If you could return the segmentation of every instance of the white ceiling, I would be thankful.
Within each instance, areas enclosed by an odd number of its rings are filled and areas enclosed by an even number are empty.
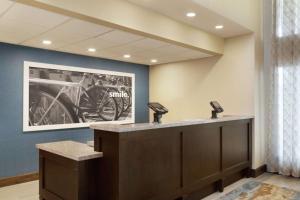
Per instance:
[[[0,0],[0,41],[10,43],[28,46],[78,54],[105,58],[149,65],[152,64],[149,60],[154,59],[159,60],[156,64],[172,62],[206,57],[211,56],[198,51],[174,45],[164,42],[147,38],[122,31],[76,19],[53,13],[40,9],[17,3],[7,0]],[[51,40],[52,44],[48,46],[42,44],[42,40]],[[98,50],[93,53],[87,51],[88,48],[95,48]],[[132,57],[128,59],[123,58],[123,54],[131,54]]]
[[[236,23],[213,11],[206,8],[199,4],[199,0],[125,0],[130,2],[159,13],[169,17],[176,20],[189,24],[195,27],[217,35],[225,38],[251,33],[251,31],[244,27]],[[198,15],[194,18],[187,18],[186,15],[187,12],[194,12]],[[215,25],[220,25],[224,25],[224,29],[220,30],[215,29]]]

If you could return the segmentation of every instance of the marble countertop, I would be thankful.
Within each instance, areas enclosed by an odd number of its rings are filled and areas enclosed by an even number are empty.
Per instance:
[[[81,143],[72,141],[58,141],[60,142],[45,143],[36,145],[36,148],[55,154],[68,158],[73,160],[80,161],[98,158],[103,157],[103,153],[94,151],[94,148],[91,147],[86,144]]]
[[[116,132],[120,133],[125,132],[131,132],[135,131],[146,130],[162,128],[166,128],[184,126],[192,125],[205,124],[213,123],[218,122],[222,122],[239,120],[248,119],[252,119],[255,117],[253,116],[225,116],[215,119],[195,119],[185,120],[176,122],[160,123],[162,124],[152,123],[146,123],[126,124],[122,125],[112,124],[94,124],[90,126],[91,129],[112,132]]]

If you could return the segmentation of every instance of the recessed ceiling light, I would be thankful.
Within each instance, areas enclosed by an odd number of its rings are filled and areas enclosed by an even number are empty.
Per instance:
[[[88,51],[91,52],[96,52],[96,49],[94,48],[88,48]]]
[[[124,54],[123,57],[126,58],[130,58],[132,56],[129,54]]]
[[[225,27],[222,25],[216,25],[215,28],[218,29],[223,29]]]
[[[192,18],[196,16],[196,13],[194,12],[189,12],[185,14],[187,15],[185,16]]]
[[[151,59],[151,63],[157,63],[159,61],[156,59]]]
[[[91,52],[96,52],[96,49],[94,48],[88,48],[88,51]]]
[[[46,45],[51,45],[52,43],[52,41],[48,40],[43,40],[42,43]]]

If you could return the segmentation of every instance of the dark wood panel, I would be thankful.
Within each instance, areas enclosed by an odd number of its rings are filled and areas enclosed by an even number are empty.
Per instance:
[[[44,179],[45,179],[44,183],[44,187],[50,192],[54,193],[58,196],[62,197],[64,199],[70,198],[71,199],[77,199],[75,193],[74,195],[74,191],[76,191],[77,182],[76,177],[76,169],[72,168],[68,168],[65,166],[59,163],[46,158],[45,157]]]
[[[40,150],[39,152],[40,156],[40,199],[45,200],[93,200],[98,199],[96,193],[95,189],[96,185],[96,180],[94,172],[98,170],[99,159],[93,159],[85,161],[77,161],[44,151]]]
[[[197,125],[198,126],[192,126],[184,127],[183,132],[183,185],[186,186],[195,183],[199,182],[203,178],[211,176],[218,173],[221,168],[221,162],[220,158],[221,154],[221,142],[220,127],[216,125],[205,125],[201,126]]]
[[[104,158],[99,162],[97,173],[97,189],[100,191],[98,199],[113,200],[169,200],[186,199],[191,200],[201,198],[217,190],[223,191],[224,186],[249,174],[249,168],[251,164],[251,120],[237,120],[237,121],[214,123],[210,124],[158,129],[125,133],[115,133],[100,131],[95,131],[95,150],[104,152]]]
[[[104,199],[107,200],[117,200],[119,197],[119,134],[115,133],[100,131],[95,131],[94,137],[95,145],[95,151],[103,152],[104,157],[100,159],[96,172],[95,170],[96,182],[97,198],[100,200]],[[129,167],[131,166],[126,166]]]
[[[245,170],[245,168],[242,170],[240,170],[234,173],[233,173],[228,176],[224,177],[224,181],[223,179],[224,183],[223,182],[224,186],[225,187],[245,177],[246,177],[247,173],[247,169],[248,171],[247,167]]]
[[[226,169],[234,166],[244,162],[248,162],[249,160],[249,151],[248,153],[249,148],[248,144],[249,140],[248,123],[235,123],[237,124],[229,125],[224,125],[222,128],[222,157],[223,163],[222,165],[223,169]]]
[[[97,195],[96,188],[96,179],[95,172],[97,171],[99,164],[100,159],[94,159],[86,161],[80,162],[78,164],[78,172],[77,176],[78,190],[78,199],[83,200],[95,200],[99,199]]]
[[[267,171],[267,165],[263,165],[255,169],[252,169],[251,172],[251,177],[254,177],[255,178],[261,175]]]
[[[237,120],[237,121],[214,123],[210,124],[158,129],[141,131],[126,133],[114,133],[95,130],[95,150],[103,152],[104,158],[100,161],[97,172],[97,189],[100,191],[98,199],[113,200],[168,200],[187,199],[191,200],[203,197],[215,191],[223,191],[224,186],[242,177],[247,176],[251,165],[251,120]]]
[[[67,200],[65,199],[64,199],[56,195],[55,194],[44,189],[43,188],[40,192],[40,199],[43,200]]]
[[[212,182],[214,183],[207,184],[196,192],[194,192],[188,195],[181,199],[184,200],[200,200],[205,197],[217,191],[218,191],[218,183],[216,182]]]
[[[160,129],[137,132],[128,135],[125,140],[120,140],[120,161],[119,165],[120,173],[120,199],[124,200],[143,199],[150,199],[159,195],[180,189],[181,183],[180,175],[181,173],[181,138],[179,129],[169,128],[167,129]]]

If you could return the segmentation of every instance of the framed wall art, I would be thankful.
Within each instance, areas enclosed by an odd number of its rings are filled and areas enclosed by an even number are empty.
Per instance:
[[[71,128],[88,127],[91,123],[104,124],[110,123],[117,124],[134,123],[135,119],[135,74],[119,72],[66,66],[56,65],[41,63],[30,62],[24,61],[24,67],[23,112],[23,131],[29,131],[50,130]]]

